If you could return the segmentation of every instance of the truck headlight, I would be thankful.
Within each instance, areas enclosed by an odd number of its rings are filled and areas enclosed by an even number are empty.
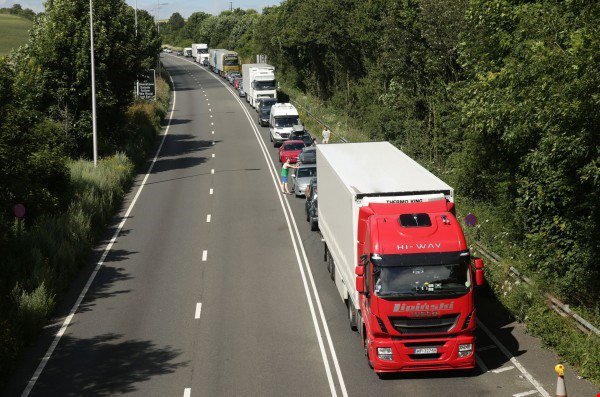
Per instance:
[[[464,357],[466,357],[472,354],[473,346],[472,344],[460,344],[458,350],[459,350],[458,355],[459,358]]]
[[[388,347],[384,347],[380,348],[377,348],[377,352],[379,359],[388,361],[392,361],[393,357],[392,350],[392,348]]]

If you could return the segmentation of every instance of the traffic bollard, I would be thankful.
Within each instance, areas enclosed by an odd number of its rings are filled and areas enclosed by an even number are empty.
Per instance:
[[[556,397],[567,397],[567,393],[565,384],[564,379],[564,365],[560,364],[557,364],[554,369],[558,376],[557,380],[556,393]]]

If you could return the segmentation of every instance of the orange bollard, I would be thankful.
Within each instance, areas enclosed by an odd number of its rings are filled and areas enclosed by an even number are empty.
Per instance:
[[[560,364],[559,364],[555,366],[555,371],[558,375],[556,391],[556,397],[567,397],[567,393],[565,384],[564,379],[564,365]]]

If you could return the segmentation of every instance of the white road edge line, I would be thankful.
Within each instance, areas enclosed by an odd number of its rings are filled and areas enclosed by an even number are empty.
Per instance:
[[[513,397],[523,397],[535,394],[539,393],[538,392],[537,390],[530,390],[530,391],[518,393],[517,394],[513,394]]]
[[[202,261],[206,261],[207,259],[207,250],[203,250],[202,257]]]
[[[494,335],[490,331],[481,321],[477,320],[478,325],[498,347],[502,352],[511,362],[529,381],[543,397],[551,397],[548,393],[540,384],[523,366]]]
[[[185,388],[184,391],[183,397],[191,397],[191,388]]]
[[[141,193],[150,175],[160,153],[168,133],[171,123],[176,101],[176,90],[173,88],[173,101],[167,125],[160,144],[145,176],[125,214],[122,218],[116,230],[91,274],[76,301],[62,325],[56,334],[53,341],[35,371],[21,395],[21,397],[27,397],[35,385],[36,381],[40,376],[66,330],[73,318],[96,276],[117,239],[122,229]],[[176,87],[170,75],[169,75],[172,87]]]
[[[199,302],[196,304],[195,313],[195,319],[200,319],[201,313],[202,304],[203,303]]]
[[[292,241],[296,254],[307,296],[309,302],[309,306],[319,341],[319,346],[322,348],[323,343],[321,333],[316,320],[312,301],[306,280],[304,269],[300,260],[296,240],[290,224],[290,217],[294,228],[307,268],[312,288],[328,343],[340,385],[343,397],[347,397],[348,395],[337,357],[325,318],[320,301],[312,275],[312,271],[308,262],[301,238],[299,234],[295,220],[286,197],[285,204],[280,193],[277,178],[277,171],[272,160],[268,155],[267,149],[258,129],[248,111],[239,98],[226,84],[213,74],[201,68],[222,84],[232,95],[240,105],[246,116],[254,132],[267,163],[271,165],[269,168],[278,197],[282,206]],[[337,392],[332,381],[328,360],[324,351],[322,350],[323,359],[330,384],[331,392],[333,396],[337,396]],[[183,60],[192,63],[191,61]]]

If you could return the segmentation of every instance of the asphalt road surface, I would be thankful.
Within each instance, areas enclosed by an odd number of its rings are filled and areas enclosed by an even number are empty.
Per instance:
[[[558,359],[523,331],[523,326],[508,321],[497,301],[486,290],[478,291],[478,367],[475,371],[410,374],[381,379],[369,368],[361,349],[358,334],[350,330],[345,307],[325,268],[320,233],[310,231],[304,216],[304,200],[279,193],[277,179],[279,164],[266,128],[256,126],[257,115],[223,80],[185,58],[163,55],[163,61],[173,79],[175,93],[168,125],[156,158],[140,174],[114,222],[50,324],[35,345],[27,351],[4,395],[13,396],[98,396],[121,395],[154,396],[497,396],[554,396],[556,378],[553,369]],[[569,368],[565,377],[570,396],[593,396],[597,391],[589,382],[579,380]]]

